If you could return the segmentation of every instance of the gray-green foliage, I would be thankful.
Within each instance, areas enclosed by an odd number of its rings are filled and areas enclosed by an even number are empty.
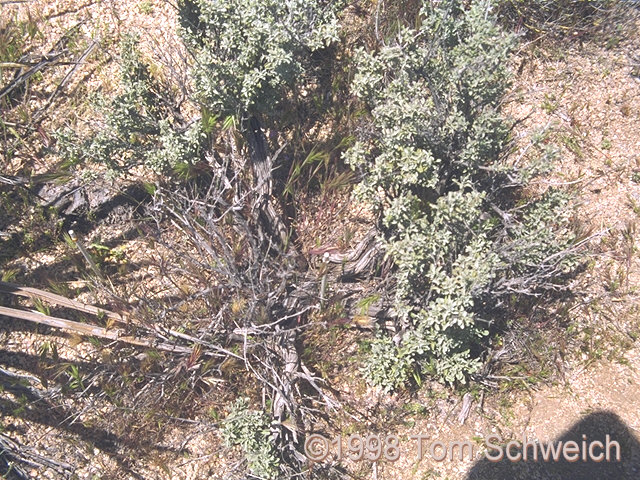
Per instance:
[[[304,77],[311,53],[339,39],[337,13],[341,2],[294,0],[187,0],[180,2],[179,9],[183,38],[195,60],[191,70],[198,99],[202,103],[203,119],[240,114],[272,116],[276,107],[296,87],[304,88]],[[96,103],[103,116],[102,125],[85,138],[80,138],[70,129],[58,131],[58,145],[63,156],[74,162],[94,162],[108,165],[111,172],[126,171],[137,165],[144,165],[160,172],[199,161],[211,125],[199,121],[188,123],[181,118],[171,93],[155,80],[140,55],[135,36],[125,36],[121,49],[121,92],[113,98],[98,97]]]
[[[85,139],[81,139],[69,129],[58,133],[58,143],[63,155],[74,162],[93,162],[106,165],[112,172],[125,171],[136,165],[145,165],[157,171],[164,171],[180,164],[192,164],[198,161],[202,144],[205,137],[201,122],[196,122],[187,127],[181,128],[177,123],[171,110],[169,95],[153,78],[138,49],[138,41],[135,36],[126,35],[121,43],[120,84],[121,93],[110,99],[99,95],[94,103],[103,116],[102,126]]]
[[[374,343],[373,354],[364,371],[370,380],[388,391],[406,382],[410,369],[432,374],[450,383],[461,382],[479,367],[479,359],[470,352],[486,334],[486,325],[478,323],[477,311],[506,293],[533,293],[562,271],[566,255],[552,255],[564,249],[572,238],[561,226],[567,217],[559,214],[565,201],[560,194],[551,192],[542,199],[511,208],[504,200],[513,194],[513,186],[522,184],[533,172],[511,168],[499,162],[509,131],[497,108],[509,83],[508,58],[515,40],[496,26],[488,3],[447,1],[423,6],[419,28],[401,28],[394,38],[375,52],[357,51],[357,71],[352,86],[370,110],[373,127],[346,153],[346,160],[365,175],[355,193],[369,202],[378,216],[388,252],[396,267],[395,311],[405,330],[397,345],[385,340]]]
[[[340,2],[312,0],[186,0],[180,3],[180,15],[184,38],[195,55],[194,82],[202,100],[210,111],[223,115],[271,113],[286,92],[286,87],[292,87],[304,71],[304,67],[310,53],[321,48],[338,39],[338,23],[336,12]]]
[[[411,357],[410,352],[403,348],[397,348],[392,339],[386,336],[380,336],[372,341],[371,345],[370,360],[364,364],[362,370],[366,378],[378,386],[387,394],[404,383],[410,378],[410,371],[413,361]]]
[[[249,409],[247,399],[241,398],[232,405],[229,415],[225,419],[221,433],[225,442],[229,446],[240,446],[245,453],[250,471],[258,477],[271,479],[277,477],[279,464],[279,460],[275,453],[270,437],[270,426],[268,418],[263,412]]]

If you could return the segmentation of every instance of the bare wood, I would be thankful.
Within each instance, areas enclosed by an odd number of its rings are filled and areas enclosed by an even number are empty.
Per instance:
[[[295,378],[300,366],[300,360],[295,346],[296,338],[296,332],[293,330],[286,330],[277,341],[276,348],[284,364],[284,367],[281,376],[280,389],[276,390],[272,408],[273,417],[279,422],[284,422],[288,410],[292,415],[296,414],[292,410],[289,399],[293,398],[293,391]],[[297,433],[293,431],[294,440],[297,444]]]
[[[9,94],[28,80],[32,76],[49,65],[54,64],[58,59],[66,54],[65,50],[60,52],[51,52],[45,56],[36,64],[21,74],[15,76],[14,80],[0,90],[0,99]]]
[[[463,404],[460,412],[458,416],[458,420],[462,426],[469,416],[473,399],[470,393],[468,391],[463,397]]]
[[[337,248],[331,247],[310,250],[309,253],[313,255],[323,255],[324,261],[341,266],[341,271],[337,276],[341,279],[360,276],[372,270],[376,262],[382,256],[382,247],[376,229],[371,229],[359,243],[351,250],[345,253],[340,253]]]
[[[106,282],[106,280],[98,268],[92,257],[87,250],[84,245],[80,238],[77,236],[73,230],[69,230],[68,234],[72,241],[77,247],[87,262],[89,266],[96,276],[98,278],[103,282]]]
[[[268,151],[267,143],[259,121],[254,115],[248,119],[245,136],[246,135],[251,161],[252,168],[255,178],[255,188],[257,193],[261,196],[269,196],[272,192],[272,173],[273,159],[269,156]]]
[[[64,474],[73,473],[74,467],[67,463],[43,456],[37,453],[31,448],[23,446],[4,434],[0,432],[0,446],[3,454],[7,453],[15,459],[30,466],[53,468],[57,473]],[[29,477],[25,473],[25,478]],[[15,465],[11,468],[16,469]]]
[[[275,206],[271,195],[273,187],[272,171],[274,162],[282,148],[273,155],[269,155],[267,142],[260,123],[257,117],[253,116],[248,119],[245,131],[245,136],[249,149],[252,170],[254,175],[254,187],[257,197],[254,207],[257,211],[259,218],[270,233],[275,236],[284,247],[288,242],[288,233],[287,228]]]
[[[34,312],[5,307],[0,306],[0,315],[3,315],[70,331],[74,333],[86,336],[93,336],[121,342],[133,345],[156,349],[176,353],[192,354],[192,349],[188,347],[155,342],[154,340],[123,335],[121,330],[110,330],[100,327],[42,314]]]

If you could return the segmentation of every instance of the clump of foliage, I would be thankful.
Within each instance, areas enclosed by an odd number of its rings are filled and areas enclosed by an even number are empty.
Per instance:
[[[85,139],[80,139],[70,128],[58,132],[58,142],[64,156],[73,163],[93,162],[105,165],[113,172],[124,172],[137,165],[143,165],[160,172],[186,164],[194,164],[199,160],[201,147],[206,136],[202,122],[195,122],[187,126],[177,112],[168,92],[152,76],[148,66],[143,60],[137,47],[139,42],[135,36],[126,35],[121,44],[120,82],[122,91],[112,99],[96,96],[96,107],[104,116],[103,125]]]
[[[410,350],[402,347],[398,348],[391,338],[387,336],[380,336],[372,341],[370,355],[362,370],[364,375],[370,382],[379,387],[387,394],[407,382],[411,378],[410,375],[414,362]]]
[[[500,21],[509,27],[524,30],[530,38],[545,35],[564,38],[589,33],[597,29],[603,18],[615,6],[616,0],[563,0],[559,1],[549,0],[501,0],[497,3]]]
[[[336,14],[340,2],[296,0],[284,2],[276,0],[184,0],[180,6],[180,18],[183,29],[183,37],[195,56],[194,74],[195,84],[203,103],[208,110],[224,116],[248,113],[252,115],[272,113],[289,89],[293,87],[303,73],[310,53],[321,48],[338,39],[338,22]]]
[[[231,407],[230,412],[224,422],[221,433],[225,442],[228,446],[240,446],[245,454],[247,459],[249,468],[252,474],[260,478],[272,479],[277,477],[279,464],[279,460],[274,450],[271,440],[270,423],[268,417],[262,412],[249,409],[247,399],[239,398]]]
[[[367,121],[373,123],[346,154],[346,160],[364,176],[355,194],[371,203],[383,233],[387,254],[394,261],[396,282],[394,308],[400,324],[393,342],[383,337],[372,346],[373,355],[364,370],[370,381],[388,391],[404,384],[412,370],[432,374],[450,383],[462,382],[481,365],[473,351],[487,334],[487,325],[479,322],[479,312],[495,307],[502,297],[513,295],[537,295],[541,290],[558,287],[553,279],[571,265],[565,252],[573,238],[567,227],[566,196],[549,190],[542,198],[514,204],[520,186],[542,169],[543,162],[524,170],[505,164],[502,154],[510,131],[498,112],[501,98],[509,84],[507,59],[515,40],[497,27],[488,3],[446,1],[423,6],[419,28],[401,28],[393,39],[373,53],[359,50],[353,88],[372,114]]]

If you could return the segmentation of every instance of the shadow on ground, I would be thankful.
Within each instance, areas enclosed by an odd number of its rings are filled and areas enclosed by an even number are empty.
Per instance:
[[[512,461],[506,458],[500,461],[491,461],[485,458],[475,464],[465,480],[636,480],[640,478],[640,444],[629,427],[614,413],[607,411],[598,411],[588,415],[552,442],[535,447],[538,451],[538,460],[534,460],[534,446],[527,447],[527,461]],[[560,449],[557,462],[548,456],[546,462],[542,457],[541,448],[565,445],[572,440],[580,450],[576,461],[571,462],[564,459]],[[600,461],[596,461],[600,455],[606,453],[607,434],[609,438],[610,462],[604,458]],[[598,441],[605,447],[600,449],[598,444],[593,444],[592,458],[589,454],[589,444]],[[512,457],[523,451],[521,447],[511,449]],[[499,454],[498,449],[486,452],[497,459]],[[570,459],[572,453],[570,444],[566,448]],[[586,462],[583,458],[583,445],[586,445]],[[617,459],[618,449],[614,441],[619,445],[619,461]]]

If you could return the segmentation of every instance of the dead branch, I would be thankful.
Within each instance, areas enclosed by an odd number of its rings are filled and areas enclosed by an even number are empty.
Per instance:
[[[351,251],[344,253],[337,252],[333,249],[312,249],[309,253],[313,255],[321,255],[324,261],[332,264],[336,264],[340,266],[339,270],[335,272],[336,280],[341,281],[370,275],[383,257],[383,252],[378,230],[373,227],[365,236]]]
[[[94,39],[85,50],[80,57],[51,94],[44,105],[34,114],[32,122],[36,123],[51,105],[57,96],[71,79],[80,66],[84,64],[86,60],[91,54],[97,46],[99,42]]]
[[[45,68],[54,64],[68,52],[64,51],[59,51],[57,52],[53,51],[46,55],[32,67],[21,73],[16,72],[14,79],[0,90],[0,99],[1,99],[10,94],[25,83],[34,75]]]
[[[30,448],[19,444],[3,433],[0,433],[0,455],[5,455],[17,462],[30,467],[48,468],[53,470],[57,473],[66,477],[72,476],[74,469],[72,465],[46,457],[35,452]],[[29,476],[24,477],[29,479]]]

